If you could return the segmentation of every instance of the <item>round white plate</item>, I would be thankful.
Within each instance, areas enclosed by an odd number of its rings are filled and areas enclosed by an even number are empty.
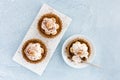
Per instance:
[[[62,47],[62,56],[67,65],[68,65],[73,68],[79,68],[77,69],[82,68],[83,68],[87,66],[89,64],[86,64],[89,63],[91,63],[93,61],[94,57],[94,51],[93,46],[91,42],[92,41],[90,41],[85,37],[82,35],[76,34],[78,35],[74,35],[68,38],[64,43]],[[70,60],[68,59],[66,51],[66,47],[69,42],[75,39],[78,38],[85,39],[89,44],[91,48],[92,49],[91,54],[89,57],[88,61],[87,62],[87,63],[82,63],[78,64],[76,64]]]

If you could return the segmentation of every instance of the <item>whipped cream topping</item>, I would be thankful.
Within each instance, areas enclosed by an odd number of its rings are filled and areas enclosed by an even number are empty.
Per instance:
[[[42,53],[44,53],[44,50],[39,43],[29,43],[24,52],[25,52],[26,56],[31,60],[36,61],[34,60],[38,60],[42,58]]]
[[[81,61],[81,60],[80,56],[76,55],[72,57],[72,60],[76,63],[80,63]]]
[[[59,27],[60,26],[56,23],[56,19],[54,18],[44,18],[42,22],[41,28],[46,31],[44,32],[49,35],[52,34],[53,35],[57,34],[57,30]]]
[[[70,52],[74,54],[74,56],[72,56],[72,60],[76,63],[80,63],[82,60],[83,62],[82,58],[88,59],[88,53],[89,55],[88,50],[88,46],[84,43],[79,42],[81,41],[76,41],[75,44],[74,42],[70,48]]]

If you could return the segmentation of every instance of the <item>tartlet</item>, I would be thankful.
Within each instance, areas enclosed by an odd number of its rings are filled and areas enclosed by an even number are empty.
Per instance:
[[[88,65],[85,63],[88,63],[92,61],[94,57],[94,51],[92,43],[87,39],[83,36],[79,35],[74,35],[72,36],[65,41],[62,47],[62,55],[65,62],[70,66],[74,68],[82,68]]]
[[[47,54],[47,49],[45,45],[41,40],[37,39],[29,39],[31,40],[27,40],[24,44],[22,48],[22,53],[23,57],[27,62],[34,63],[38,63],[45,59],[45,58]]]
[[[43,35],[44,37],[51,38],[55,37],[60,34],[60,33],[62,29],[62,22],[60,18],[55,14],[51,13],[47,13],[49,14],[43,14],[45,15],[41,16],[40,20],[38,22],[38,29],[39,33]]]
[[[90,54],[91,54],[91,49],[89,43],[84,39],[77,38],[68,43],[68,45],[66,46],[66,51],[68,56],[68,59],[69,59],[74,62],[74,60],[72,59],[75,56],[76,53],[76,56],[79,55],[80,58],[81,58],[81,60],[83,60],[83,61],[87,61],[87,58],[89,58]],[[75,49],[76,47],[78,48],[78,51],[74,51],[77,50],[77,49]],[[84,48],[80,50],[80,48]],[[83,51],[85,52],[83,53]],[[84,54],[82,55],[82,54]],[[86,49],[87,48],[87,49]],[[86,53],[86,54],[85,53]],[[82,57],[81,57],[82,56]],[[81,61],[80,62],[81,62]]]

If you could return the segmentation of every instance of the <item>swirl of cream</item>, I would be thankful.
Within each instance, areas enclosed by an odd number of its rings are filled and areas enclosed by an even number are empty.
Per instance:
[[[43,52],[44,54],[44,50],[39,43],[29,43],[24,52],[25,52],[26,55],[29,59],[34,61],[37,60],[41,59],[42,55]]]
[[[42,22],[41,28],[46,31],[44,32],[49,35],[52,34],[53,35],[57,34],[57,30],[59,27],[60,26],[56,23],[56,19],[54,18],[44,18]]]
[[[84,43],[79,42],[81,41],[76,41],[75,44],[74,42],[70,48],[70,52],[74,54],[74,57],[73,55],[72,60],[76,63],[77,63],[81,62],[82,58],[86,58],[87,60],[88,56],[88,53],[89,55],[88,50],[88,46]]]

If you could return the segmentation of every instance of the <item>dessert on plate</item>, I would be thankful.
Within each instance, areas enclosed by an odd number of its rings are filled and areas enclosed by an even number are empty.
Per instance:
[[[63,14],[46,4],[43,4],[43,5],[37,15],[30,27],[23,40],[19,47],[15,53],[13,60],[19,64],[35,73],[39,74],[37,75],[42,75],[48,64],[54,53],[54,52],[58,45],[61,39],[68,28],[72,20],[71,18]]]
[[[56,36],[61,32],[62,28],[62,23],[60,19],[57,15],[52,13],[47,13],[49,14],[43,14],[45,15],[41,16],[40,20],[38,22],[38,29],[40,33],[44,36],[48,38],[52,38]]]
[[[82,66],[86,64],[84,63],[91,61],[91,57],[93,56],[93,48],[91,42],[84,37],[79,35],[75,35],[71,37],[67,40],[66,41],[63,45],[63,49],[62,54],[65,61],[71,66],[76,68],[80,68]]]
[[[23,56],[25,60],[31,63],[36,63],[40,62],[45,58],[47,53],[46,54],[47,50],[47,49],[44,43],[38,39],[33,39],[26,41],[23,46],[22,51]]]
[[[83,61],[87,61],[91,53],[91,50],[89,44],[87,43],[88,42],[83,39],[78,39],[80,38],[76,39],[70,42],[66,48],[66,53],[67,51],[68,57],[69,59],[77,64],[81,63]]]

